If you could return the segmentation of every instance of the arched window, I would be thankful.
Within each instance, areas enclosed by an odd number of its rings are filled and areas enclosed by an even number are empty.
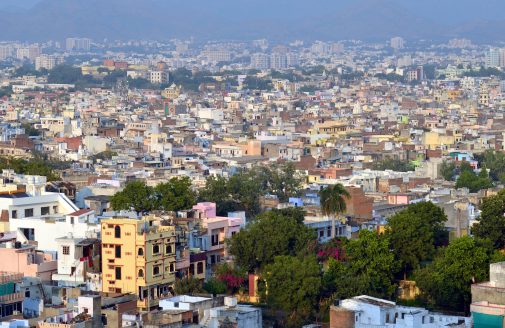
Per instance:
[[[153,254],[158,254],[160,252],[159,247],[159,245],[154,245],[153,248]]]
[[[153,269],[153,275],[158,275],[160,270],[159,266],[154,266]]]
[[[120,226],[115,226],[114,231],[115,238],[121,238],[121,230]]]
[[[138,277],[140,278],[144,277],[144,272],[141,268],[138,272]]]
[[[138,256],[143,256],[144,254],[143,248],[139,248],[138,251]]]
[[[172,247],[171,245],[167,245],[166,248],[166,254],[171,254],[172,252]]]

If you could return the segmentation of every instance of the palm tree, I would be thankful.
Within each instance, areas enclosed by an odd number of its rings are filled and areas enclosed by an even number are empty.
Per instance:
[[[322,189],[319,193],[320,199],[321,208],[323,215],[331,216],[332,224],[332,228],[331,235],[332,239],[335,238],[335,220],[338,215],[344,213],[346,210],[346,199],[350,199],[350,195],[349,193],[342,184],[336,184]]]

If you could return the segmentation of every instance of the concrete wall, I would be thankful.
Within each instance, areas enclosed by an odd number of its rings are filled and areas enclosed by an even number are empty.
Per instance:
[[[355,328],[355,316],[354,312],[334,306],[330,307],[330,328]]]

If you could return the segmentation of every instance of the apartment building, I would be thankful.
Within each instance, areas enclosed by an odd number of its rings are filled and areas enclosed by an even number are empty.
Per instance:
[[[107,293],[132,293],[137,295],[138,299],[137,305],[140,310],[147,310],[157,307],[161,298],[170,295],[175,278],[175,227],[165,225],[161,218],[154,216],[145,216],[138,219],[130,219],[117,217],[101,221],[102,235],[102,292]]]

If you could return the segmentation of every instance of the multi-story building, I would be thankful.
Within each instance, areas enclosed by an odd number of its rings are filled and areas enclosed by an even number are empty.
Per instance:
[[[271,57],[266,54],[262,53],[256,53],[251,56],[251,67],[255,69],[261,70],[270,68],[270,58]]]
[[[12,57],[14,53],[14,47],[10,45],[0,45],[0,61]]]
[[[168,83],[169,79],[169,73],[165,71],[159,70],[154,70],[149,72],[149,79],[152,84],[163,84]]]
[[[390,44],[391,48],[396,49],[394,50],[399,50],[404,48],[405,46],[405,42],[403,38],[401,37],[393,37],[392,39],[391,37]]]
[[[132,293],[137,295],[138,299],[137,305],[139,309],[148,310],[157,307],[160,299],[169,295],[175,280],[175,227],[165,225],[161,218],[154,216],[145,216],[138,219],[116,218],[108,219],[101,221],[102,233],[102,292],[107,293]]]
[[[500,56],[501,58],[501,53],[500,49],[495,48],[491,48],[486,52],[485,61],[485,66],[488,67],[500,67],[501,61]]]
[[[37,58],[36,57],[40,56],[41,52],[40,46],[36,45],[29,45],[31,46],[22,47],[18,48],[16,52],[16,56],[18,60],[28,60],[33,61]]]
[[[287,62],[287,58],[286,54],[280,53],[272,53],[270,61],[270,68],[275,69],[285,69],[288,67]]]
[[[6,272],[0,272],[0,319],[8,317],[13,315],[22,313],[22,305],[24,298],[24,293],[19,292],[19,286],[22,282],[23,274],[18,273]]]
[[[66,41],[66,50],[69,51],[75,51],[80,50],[85,51],[89,51],[91,46],[91,40],[87,38],[67,38]]]
[[[47,55],[44,54],[39,56],[35,59],[35,66],[36,70],[47,69],[45,70],[50,70],[54,68],[56,66],[63,64],[64,60],[65,59],[61,56]]]

